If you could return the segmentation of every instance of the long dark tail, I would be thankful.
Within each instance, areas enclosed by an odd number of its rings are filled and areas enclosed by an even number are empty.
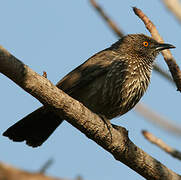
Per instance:
[[[21,120],[16,123],[12,126],[7,129],[3,134],[3,136],[6,136],[10,138],[11,140],[19,142],[24,141],[26,141],[26,144],[30,146],[35,147],[40,146],[43,142],[47,140],[48,138],[53,132],[61,123],[64,120],[62,120],[54,113],[50,110],[44,107],[42,107],[38,109],[25,117]]]

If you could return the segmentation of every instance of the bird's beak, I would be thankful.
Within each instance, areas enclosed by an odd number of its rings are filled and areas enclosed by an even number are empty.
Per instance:
[[[176,47],[170,44],[162,43],[158,43],[155,48],[156,50],[161,51],[165,49],[169,49],[174,48]]]

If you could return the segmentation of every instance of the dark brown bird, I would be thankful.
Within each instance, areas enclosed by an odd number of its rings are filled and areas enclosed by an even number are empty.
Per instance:
[[[109,119],[122,115],[127,112],[135,106],[143,95],[147,88],[149,83],[154,61],[159,52],[165,49],[176,48],[172,45],[168,44],[159,43],[152,38],[142,34],[132,34],[123,37],[110,47],[96,54],[75,69],[58,82],[57,87],[61,89],[68,94],[82,103],[92,111]],[[6,130],[3,135],[8,137],[14,141],[26,141],[27,144],[33,147],[40,146],[53,132],[58,126],[62,123],[63,119],[61,119],[49,109],[43,106],[30,114]]]

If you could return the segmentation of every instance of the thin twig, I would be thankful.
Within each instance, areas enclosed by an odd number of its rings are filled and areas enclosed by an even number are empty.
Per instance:
[[[163,3],[168,9],[169,10],[173,13],[179,22],[181,23],[181,4],[179,0],[162,0]]]
[[[142,133],[147,140],[156,145],[163,150],[175,158],[179,159],[180,161],[181,159],[181,152],[171,147],[165,143],[162,139],[158,138],[151,133],[145,130],[143,130]]]
[[[122,37],[124,34],[118,27],[114,21],[113,23],[113,19],[112,21],[108,16],[103,10],[96,2],[95,0],[90,0],[90,2],[92,5],[97,11],[100,15],[106,22],[109,26],[115,33],[118,37]]]
[[[155,125],[157,125],[162,128],[168,131],[169,132],[170,132],[179,136],[181,136],[181,126],[177,125],[179,124],[174,124],[169,120],[165,117],[163,117],[159,114],[149,108],[144,104],[142,103],[140,103],[135,106],[136,113],[137,112],[141,115],[147,119],[151,120],[149,121],[151,122]]]
[[[45,173],[49,167],[53,164],[53,159],[51,159],[53,158],[49,159],[45,162],[41,168],[40,167],[39,173],[44,174],[45,174]]]
[[[177,86],[177,90],[181,92],[181,73],[180,69],[170,51],[171,50],[165,50],[161,52],[163,53],[162,54],[164,58],[164,59],[168,66],[174,80]],[[156,27],[146,15],[139,9],[135,7],[133,7],[133,10],[138,17],[143,21],[147,29],[148,29],[151,34],[153,38],[159,42],[164,42],[162,38],[159,34],[158,29],[157,31]]]

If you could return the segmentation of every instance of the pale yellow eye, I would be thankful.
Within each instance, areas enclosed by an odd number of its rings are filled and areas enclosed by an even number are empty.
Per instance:
[[[145,47],[148,47],[149,43],[146,41],[144,41],[143,44]]]

